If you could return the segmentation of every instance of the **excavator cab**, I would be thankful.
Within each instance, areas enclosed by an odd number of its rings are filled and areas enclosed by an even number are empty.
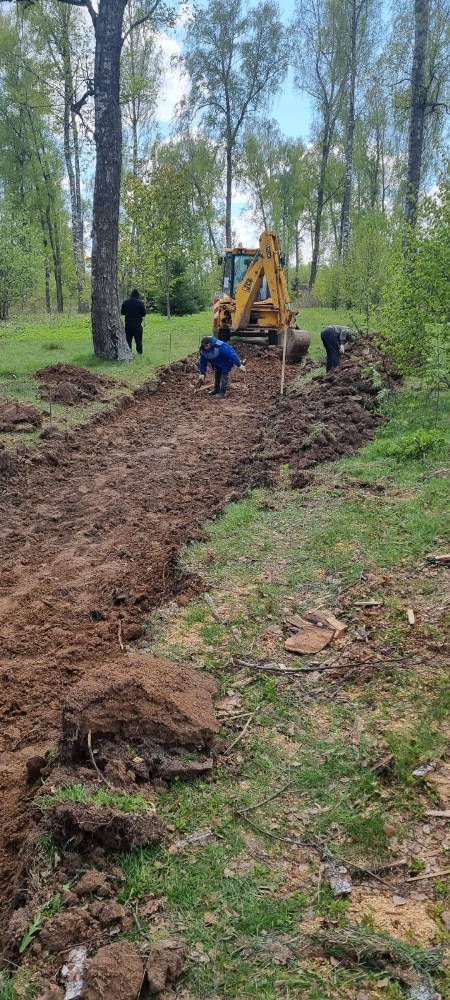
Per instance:
[[[225,256],[222,260],[224,265],[222,287],[222,294],[234,297],[235,288],[242,282],[255,258],[259,251],[250,251],[237,249],[237,251],[226,250]],[[264,277],[261,286],[255,300],[261,301],[269,296],[267,281]]]
[[[277,236],[274,232],[266,230],[261,235],[258,249],[245,248],[240,244],[234,248],[227,248],[223,257],[219,261],[223,266],[222,290],[214,295],[213,335],[227,342],[233,335],[271,345],[287,343],[287,359],[292,362],[301,360],[307,352],[310,341],[309,334],[296,328],[296,311],[291,307],[283,266],[285,261],[279,251]]]

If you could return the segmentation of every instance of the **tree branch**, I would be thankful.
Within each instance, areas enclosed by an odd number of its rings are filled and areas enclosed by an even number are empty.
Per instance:
[[[59,2],[65,3],[71,5],[80,7],[84,7],[88,10],[93,24],[95,28],[97,18],[97,14],[92,5],[91,0],[59,0]],[[29,0],[21,0],[21,2],[29,2]],[[30,1],[34,3],[34,0]]]
[[[121,45],[123,46],[126,40],[130,35],[134,29],[147,22],[152,18],[157,9],[160,4],[161,0],[155,0],[154,4],[149,12],[141,17],[135,20],[126,31],[123,36]]]

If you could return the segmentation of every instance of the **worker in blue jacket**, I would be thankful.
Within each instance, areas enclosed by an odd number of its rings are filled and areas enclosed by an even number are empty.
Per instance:
[[[214,372],[214,389],[208,394],[222,400],[225,396],[228,388],[229,373],[235,364],[241,372],[245,372],[245,367],[231,344],[221,341],[213,336],[203,337],[200,345],[199,360],[200,381],[204,382],[208,363],[212,365]]]

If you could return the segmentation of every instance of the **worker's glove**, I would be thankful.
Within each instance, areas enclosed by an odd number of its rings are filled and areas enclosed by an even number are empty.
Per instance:
[[[339,351],[341,355],[344,355],[345,353],[345,347],[342,343],[339,347]]]
[[[199,374],[198,380],[200,385],[201,384],[204,383],[205,379],[205,374]]]
[[[239,369],[240,371],[245,373],[246,371],[246,367],[242,362],[239,367]]]

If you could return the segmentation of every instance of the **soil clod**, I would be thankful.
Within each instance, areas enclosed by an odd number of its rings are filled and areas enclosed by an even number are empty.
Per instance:
[[[73,760],[85,756],[88,733],[92,733],[92,743],[101,736],[118,737],[124,740],[149,740],[164,747],[182,746],[195,749],[209,745],[218,727],[212,704],[212,694],[217,691],[217,684],[210,675],[198,673],[187,667],[139,654],[130,654],[108,664],[72,688],[63,710],[63,731],[62,750],[65,760]]]
[[[136,1000],[140,994],[144,976],[144,968],[142,960],[134,947],[126,941],[121,941],[106,946],[100,949],[94,957],[86,962],[84,986],[80,995],[81,1000]]]

